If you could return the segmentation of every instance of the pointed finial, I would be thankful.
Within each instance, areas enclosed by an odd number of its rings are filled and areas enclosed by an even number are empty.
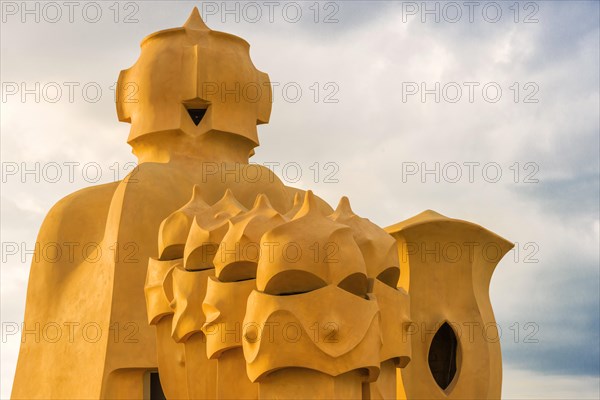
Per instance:
[[[334,220],[338,220],[340,218],[350,218],[356,215],[353,211],[350,204],[348,197],[344,196],[340,199],[338,206],[335,211],[329,217]]]
[[[234,195],[231,189],[229,188],[228,187],[225,191],[224,195],[223,195],[222,199],[234,197]]]
[[[294,196],[294,200],[293,204],[294,206],[299,205],[300,205],[302,201],[302,197],[300,193],[298,191]]]
[[[194,7],[188,19],[183,26],[185,28],[189,30],[203,31],[210,30],[204,22],[197,7]]]
[[[306,190],[303,203],[300,209],[296,214],[293,219],[297,219],[315,212],[317,212],[318,208],[317,201],[314,194],[311,190]]]
[[[257,197],[254,203],[253,208],[253,209],[272,208],[272,207],[268,198],[264,193],[260,193]]]
[[[218,202],[218,203],[227,202],[233,202],[237,203],[237,200],[234,194],[230,188],[227,188],[224,193],[224,194]]]
[[[201,192],[201,187],[198,185],[194,185],[192,192],[192,196],[190,200],[182,207],[182,209],[189,208],[196,210],[196,212],[200,211],[200,210],[208,208],[209,206],[204,200]]]
[[[353,214],[355,214],[354,213],[351,207],[349,200],[347,196],[343,196],[340,200],[337,209],[344,213]]]
[[[203,199],[201,192],[201,188],[200,185],[195,184],[193,188],[192,198],[191,198],[190,202],[204,202]]]
[[[231,210],[241,210],[245,212],[247,211],[246,207],[239,202],[230,188],[227,188],[224,194],[220,200],[211,207],[221,210],[214,215],[219,215],[225,210],[229,210],[229,212],[234,212]]]

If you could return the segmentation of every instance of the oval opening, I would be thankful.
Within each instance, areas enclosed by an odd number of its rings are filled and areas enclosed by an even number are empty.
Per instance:
[[[436,382],[443,391],[450,385],[456,374],[457,345],[458,346],[456,335],[449,324],[446,321],[439,329],[434,336],[429,350],[428,361],[430,370]]]

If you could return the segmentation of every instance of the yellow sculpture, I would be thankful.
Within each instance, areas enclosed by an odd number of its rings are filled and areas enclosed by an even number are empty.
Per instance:
[[[407,398],[414,399],[446,398],[457,399],[481,398],[498,400],[501,396],[501,356],[498,332],[489,298],[489,285],[493,271],[500,260],[512,247],[511,243],[475,224],[445,217],[432,211],[428,211],[385,229],[397,239],[401,263],[401,273],[410,296],[410,314],[412,322],[405,337],[412,338],[412,360],[401,372]]]
[[[134,178],[86,189],[63,198],[48,214],[37,237],[42,247],[46,243],[98,243],[98,257],[65,258],[54,264],[34,256],[29,282],[23,338],[12,394],[13,399],[80,399],[84,398],[149,399],[165,396],[169,399],[304,399],[311,398],[388,399],[501,398],[501,358],[488,291],[493,269],[512,244],[476,225],[427,212],[384,230],[353,212],[347,198],[343,198],[335,211],[313,193],[285,186],[270,170],[247,161],[258,143],[257,124],[268,123],[271,109],[269,78],[251,63],[248,43],[233,35],[209,30],[195,8],[183,27],[156,32],[143,40],[139,60],[119,76],[117,107],[119,119],[132,124],[128,141],[139,161]],[[68,327],[69,332],[53,344],[32,339],[30,330],[50,324]],[[459,254],[443,252],[460,242],[470,250]],[[235,92],[250,89],[261,94],[254,98]]]

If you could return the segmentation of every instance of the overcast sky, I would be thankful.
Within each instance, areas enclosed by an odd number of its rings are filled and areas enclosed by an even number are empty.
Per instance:
[[[503,398],[599,398],[599,46],[599,3],[570,1],[442,3],[402,2],[308,2],[264,4],[227,3],[228,14],[221,2],[167,1],[76,3],[71,10],[60,1],[51,6],[38,2],[27,2],[28,14],[20,2],[2,2],[1,55],[2,258],[1,279],[2,321],[1,398],[10,396],[20,337],[6,334],[6,325],[22,322],[32,247],[43,218],[54,203],[79,188],[122,178],[135,160],[126,141],[129,125],[117,122],[112,89],[120,70],[130,67],[138,57],[141,38],[154,31],[183,25],[194,5],[200,8],[209,27],[235,34],[249,41],[254,64],[275,82],[271,123],[258,128],[261,144],[252,161],[274,165],[275,172],[291,186],[311,189],[335,206],[340,196],[348,195],[356,212],[382,226],[391,225],[429,208],[451,217],[474,221],[517,244],[499,265],[492,279],[491,299],[502,334]]]

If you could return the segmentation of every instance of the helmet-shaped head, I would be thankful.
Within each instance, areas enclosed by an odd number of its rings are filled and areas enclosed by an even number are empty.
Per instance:
[[[120,121],[132,123],[128,141],[136,154],[136,147],[143,148],[150,137],[160,137],[160,142],[176,143],[179,148],[195,148],[199,138],[208,136],[215,138],[234,135],[251,149],[258,145],[257,124],[268,123],[271,110],[271,88],[268,75],[256,69],[249,56],[249,44],[244,40],[231,34],[210,30],[200,16],[196,7],[183,27],[160,31],[146,37],[141,44],[141,56],[131,68],[121,71],[117,87],[117,112]]]

